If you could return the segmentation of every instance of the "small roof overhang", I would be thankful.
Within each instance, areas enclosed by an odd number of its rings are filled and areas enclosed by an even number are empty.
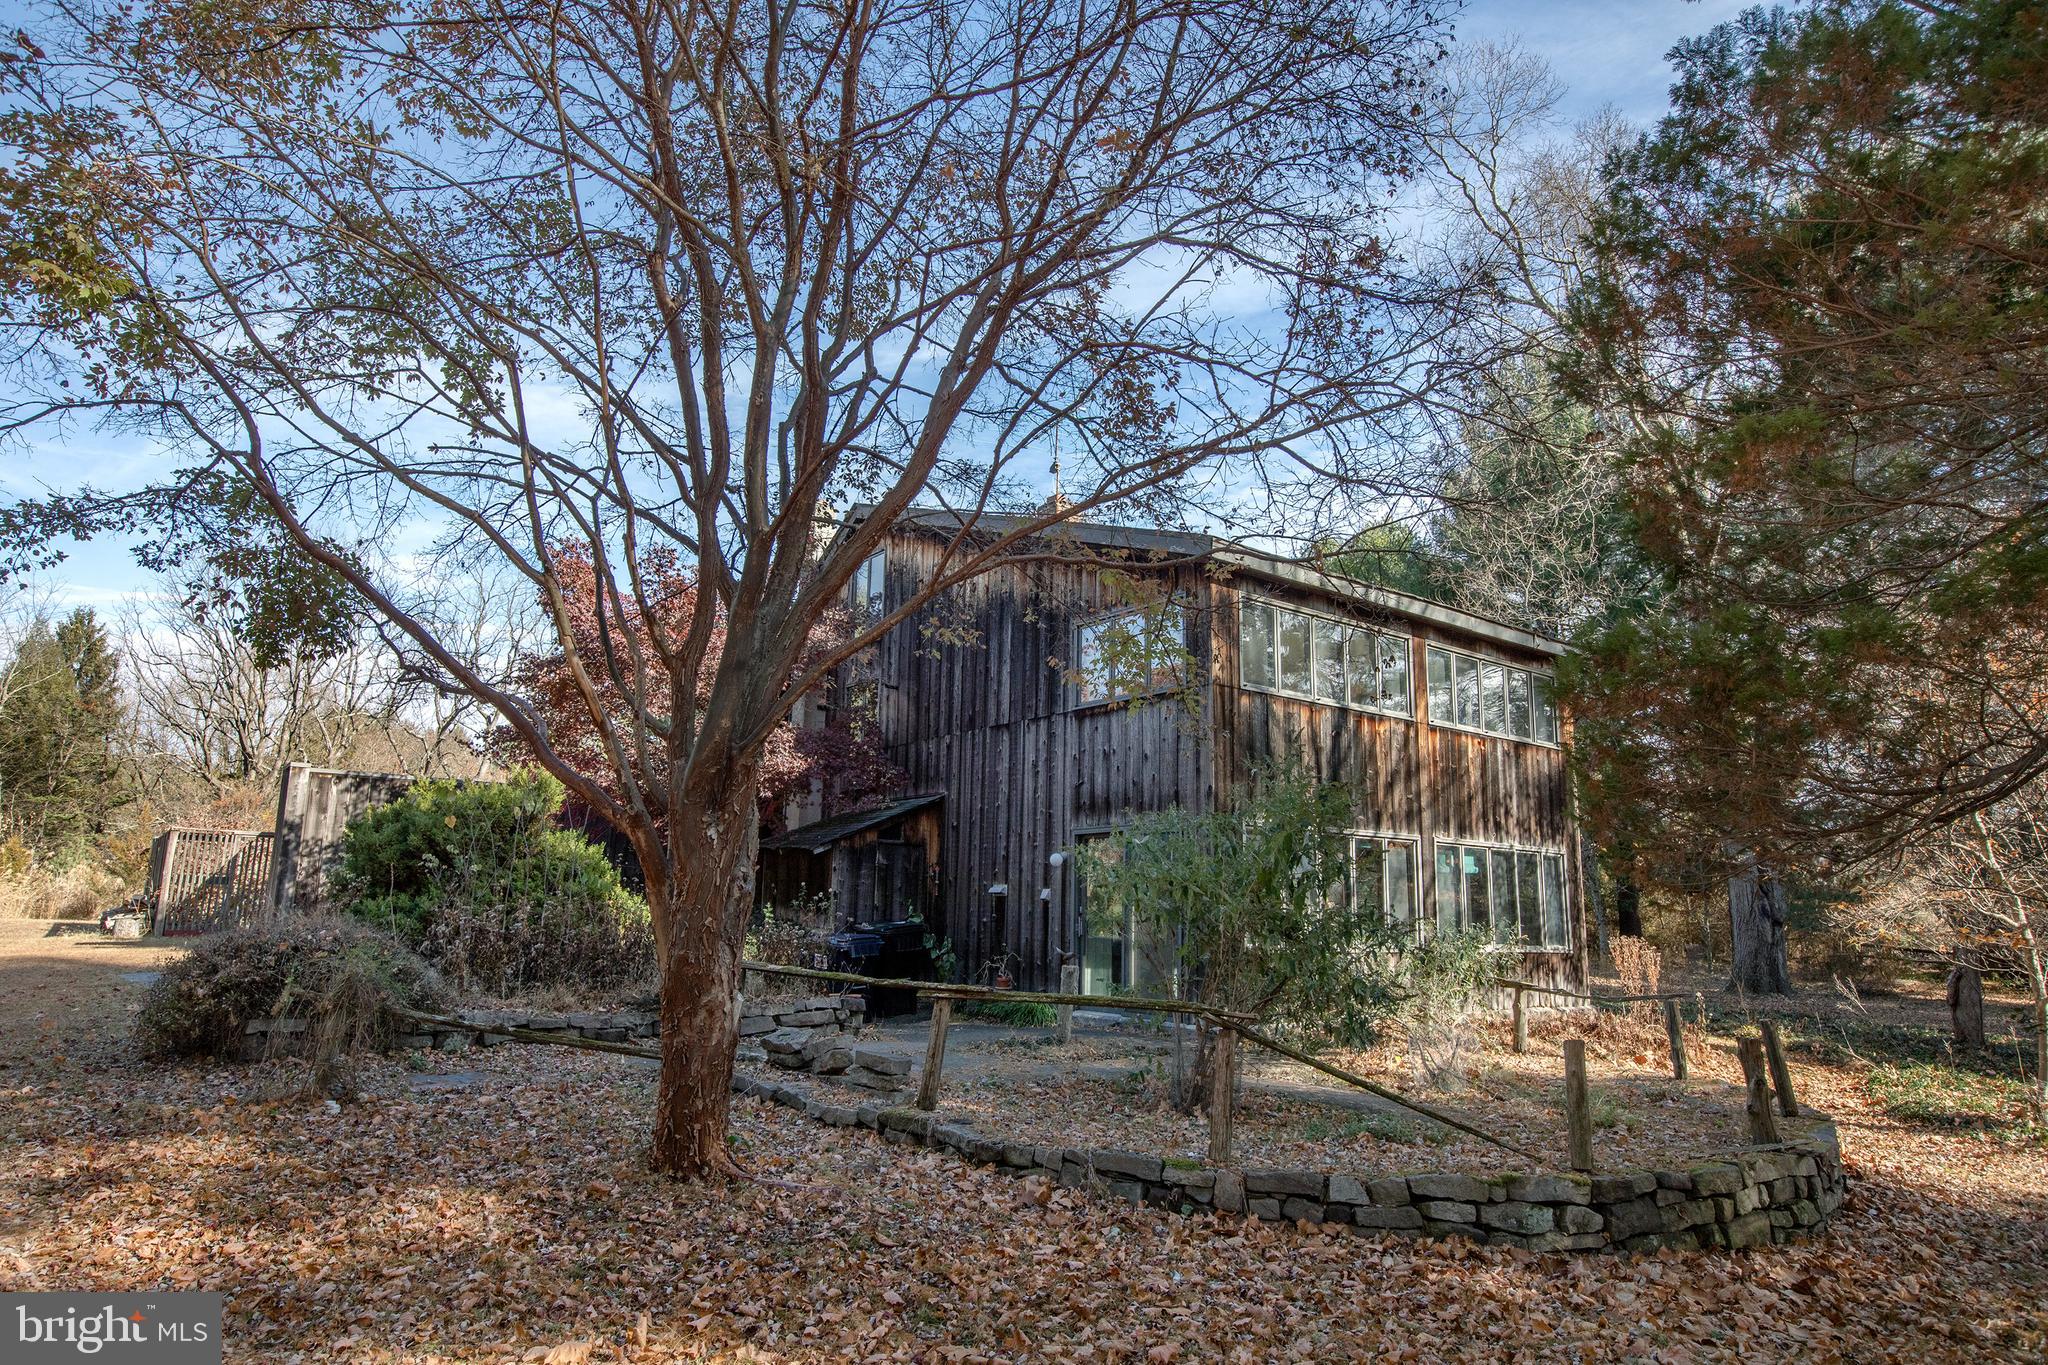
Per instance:
[[[833,817],[761,840],[759,847],[763,850],[798,849],[814,854],[823,852],[841,840],[891,822],[943,800],[945,793],[939,792],[901,799],[887,804]]]

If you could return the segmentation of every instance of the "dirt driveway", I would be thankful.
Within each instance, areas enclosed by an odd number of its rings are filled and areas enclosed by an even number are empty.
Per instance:
[[[111,1044],[124,1036],[148,989],[148,976],[187,951],[183,943],[171,947],[161,940],[122,941],[106,938],[90,923],[63,921],[0,920],[0,1074],[19,1080],[22,1074],[101,1064]]]

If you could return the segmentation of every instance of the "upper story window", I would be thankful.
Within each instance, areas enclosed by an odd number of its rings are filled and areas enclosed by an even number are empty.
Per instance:
[[[1494,946],[1565,951],[1571,948],[1563,855],[1559,853],[1438,841],[1434,842],[1435,925],[1440,932],[1476,931],[1487,936]]]
[[[1185,642],[1185,614],[1179,606],[1166,605],[1133,608],[1084,622],[1077,629],[1076,643],[1078,703],[1086,705],[1177,690],[1185,685],[1189,654]]]
[[[1559,743],[1559,717],[1553,693],[1554,681],[1549,673],[1522,669],[1431,644],[1427,651],[1428,710],[1431,723],[1550,744]]]
[[[872,624],[885,614],[887,556],[885,550],[877,550],[866,559],[855,572],[849,584],[849,605],[857,628]]]
[[[1299,611],[1247,596],[1240,599],[1239,680],[1242,687],[1275,692],[1333,705],[1411,715],[1410,640],[1405,636],[1372,630],[1330,617]]]

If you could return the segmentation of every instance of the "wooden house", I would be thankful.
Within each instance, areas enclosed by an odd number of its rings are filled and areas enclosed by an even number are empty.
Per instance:
[[[1006,972],[1022,988],[1054,988],[1062,962],[1079,961],[1085,990],[1099,993],[1151,985],[1134,929],[1089,934],[1074,852],[1137,812],[1228,803],[1260,760],[1293,751],[1320,776],[1353,789],[1356,893],[1381,896],[1388,916],[1417,926],[1484,927],[1522,978],[1581,988],[1586,958],[1579,848],[1568,793],[1564,723],[1550,693],[1558,642],[1447,606],[1250,553],[1199,535],[1073,523],[1047,535],[1042,546],[947,589],[847,669],[831,704],[871,708],[888,756],[910,777],[903,800],[799,827],[764,843],[762,895],[771,900],[829,888],[840,925],[918,915],[951,946],[957,975],[986,981]],[[899,521],[851,585],[856,615],[891,611],[936,573],[960,523],[949,513],[914,513]]]

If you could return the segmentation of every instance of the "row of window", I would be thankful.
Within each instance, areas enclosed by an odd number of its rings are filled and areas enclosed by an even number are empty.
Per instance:
[[[1558,853],[1436,841],[1435,845],[1435,902],[1433,921],[1439,932],[1481,931],[1497,945],[1531,949],[1570,949],[1564,858]],[[1378,895],[1386,919],[1395,923],[1413,923],[1417,915],[1416,841],[1378,836],[1360,836],[1353,840],[1353,894]]]
[[[1412,714],[1410,638],[1247,597],[1241,600],[1239,622],[1240,685],[1329,704],[1406,716]],[[1559,743],[1559,719],[1550,676],[1431,644],[1426,653],[1428,713],[1432,723],[1550,744]],[[1186,682],[1185,614],[1179,606],[1138,607],[1082,623],[1076,633],[1077,700],[1084,705],[1177,690]],[[857,623],[875,620],[884,612],[885,554],[879,550],[858,568],[848,591]]]
[[[1408,637],[1368,629],[1328,617],[1292,610],[1247,597],[1241,599],[1239,618],[1240,685],[1353,708],[1390,712],[1405,716],[1412,714],[1410,675],[1410,642]]]
[[[1555,744],[1559,739],[1558,714],[1550,676],[1432,645],[1427,650],[1428,703],[1431,722],[1515,738]]]
[[[1444,933],[1478,929],[1496,946],[1524,950],[1571,950],[1564,859],[1559,853],[1437,841],[1435,845],[1436,873],[1434,927]],[[1376,900],[1386,923],[1416,925],[1419,891],[1416,839],[1359,834],[1351,840],[1352,858],[1344,894]],[[1121,933],[1090,932],[1082,951],[1082,989],[1086,994],[1158,986],[1169,952],[1146,953],[1144,930],[1129,907],[1123,907]],[[1083,836],[1084,844],[1103,836]]]
[[[1570,948],[1563,858],[1562,854],[1450,843],[1435,841],[1435,922],[1440,932],[1475,931],[1486,933],[1494,943],[1535,948]]]

